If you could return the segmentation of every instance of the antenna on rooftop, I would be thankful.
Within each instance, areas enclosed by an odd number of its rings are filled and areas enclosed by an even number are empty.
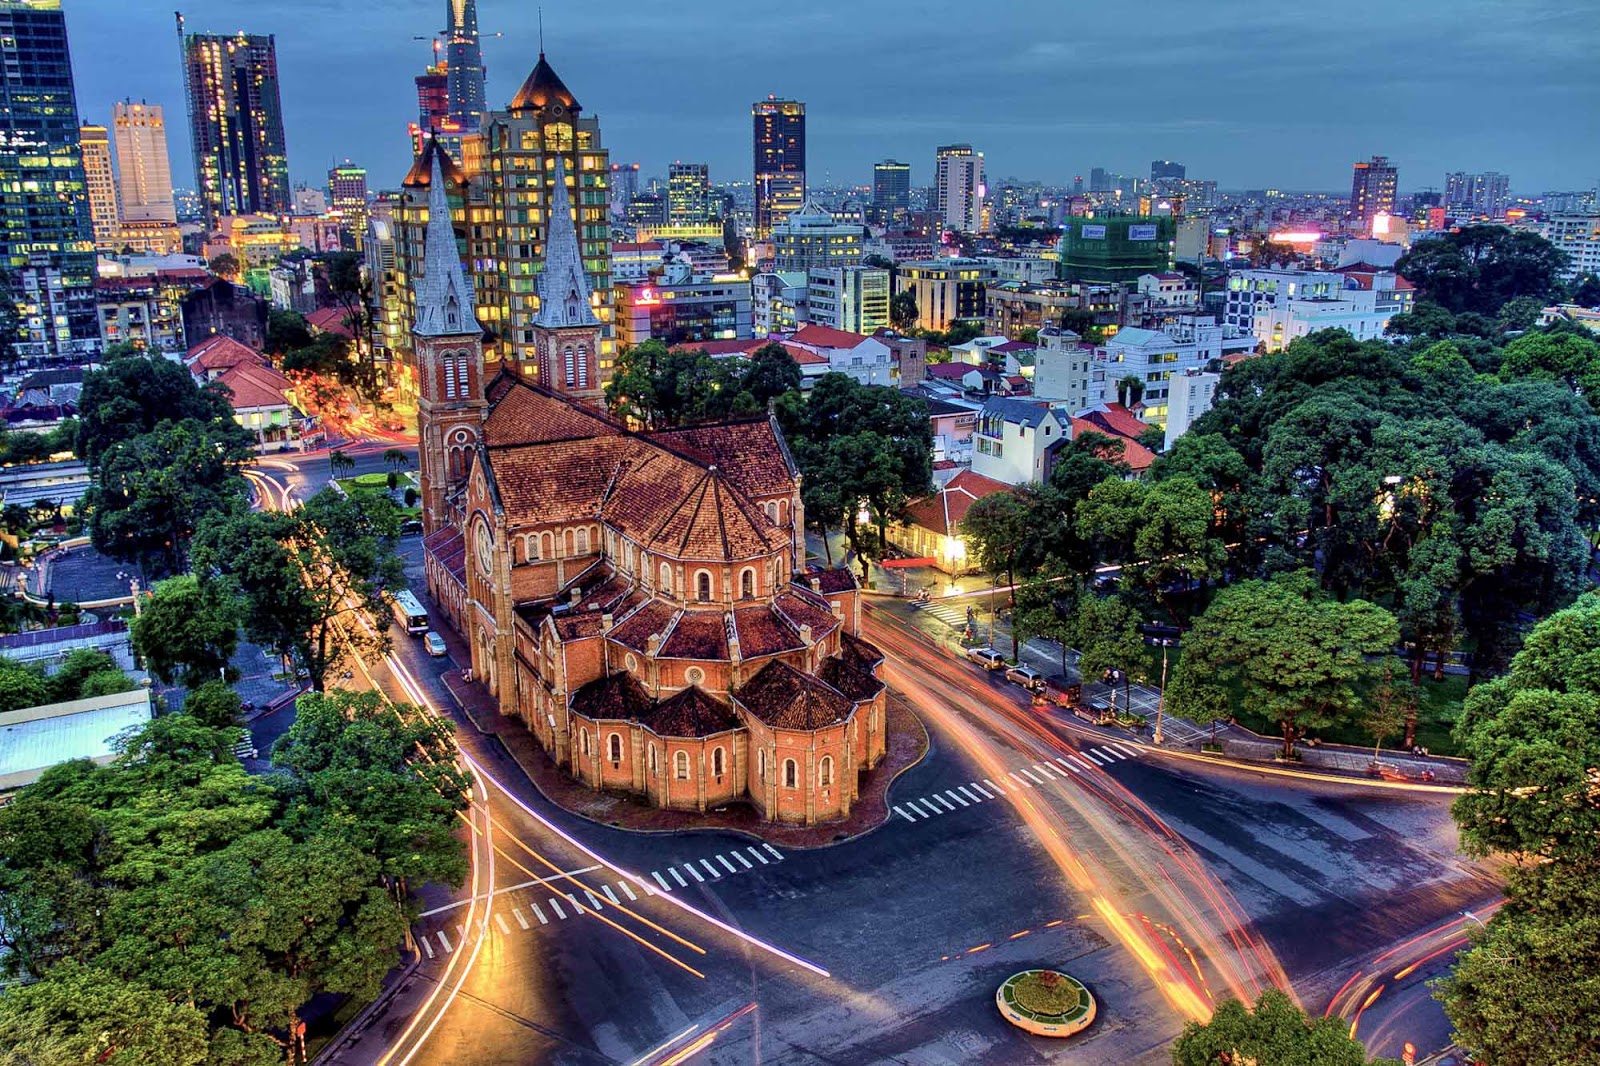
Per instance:
[[[543,33],[542,10],[542,5],[538,7],[538,29],[540,54],[543,55],[545,50]]]

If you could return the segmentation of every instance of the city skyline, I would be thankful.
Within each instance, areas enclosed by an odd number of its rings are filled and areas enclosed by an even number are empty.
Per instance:
[[[807,102],[810,185],[870,184],[873,163],[886,157],[911,159],[913,184],[933,183],[929,160],[936,144],[981,140],[993,183],[1012,177],[1066,185],[1091,167],[1145,174],[1151,158],[1172,158],[1225,187],[1339,192],[1348,187],[1349,166],[1374,154],[1388,155],[1399,168],[1401,192],[1443,187],[1445,173],[1510,170],[1517,184],[1512,192],[1594,187],[1600,160],[1575,148],[1561,116],[1600,108],[1600,87],[1585,73],[1582,42],[1600,32],[1600,13],[1560,0],[1542,0],[1511,26],[1483,1],[1484,18],[1437,2],[1321,26],[1308,15],[1239,6],[1240,19],[1220,9],[1173,41],[1135,46],[1114,12],[1084,11],[1059,34],[1037,24],[1044,9],[1014,2],[962,30],[975,68],[1004,75],[1018,90],[996,115],[993,95],[975,90],[969,78],[928,80],[927,55],[950,57],[942,3],[914,26],[853,10],[849,34],[839,34],[837,5],[813,6],[780,35],[752,31],[749,9],[719,3],[690,17],[627,3],[627,16],[602,25],[581,19],[574,10],[544,12],[545,48],[604,121],[618,160],[640,160],[645,174],[664,174],[672,159],[705,159],[715,183],[749,179],[748,103],[771,93]],[[418,0],[377,10],[351,3],[279,4],[271,12],[225,0],[189,14],[190,31],[277,35],[292,181],[319,184],[329,165],[347,157],[368,168],[375,188],[394,188],[410,163],[405,126],[415,118],[414,76],[433,58],[426,40],[442,28],[438,0]],[[184,105],[170,6],[66,0],[83,122],[108,125],[113,101],[142,98],[170,109]],[[479,4],[490,108],[503,107],[538,56],[538,13],[499,0]],[[716,80],[692,64],[673,82],[673,93],[655,91],[674,69],[667,56],[721,49],[735,76]],[[782,40],[794,60],[774,79],[750,42]],[[173,42],[165,57],[153,50],[147,63],[127,64],[124,43],[131,38]],[[185,138],[172,138],[172,166],[177,175],[193,174]],[[1425,81],[1408,58],[1421,39],[1435,61]],[[1448,15],[1452,25],[1485,27],[1443,39],[1434,31]],[[1337,113],[1307,112],[1305,100],[1338,100]],[[1440,122],[1439,99],[1451,99],[1451,114],[1472,120]],[[1485,142],[1515,143],[1515,153],[1485,151]],[[1516,75],[1536,62],[1537,81]]]

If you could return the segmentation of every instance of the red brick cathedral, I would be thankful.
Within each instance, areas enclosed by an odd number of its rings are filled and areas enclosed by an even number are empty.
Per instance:
[[[494,695],[503,714],[519,716],[559,766],[591,787],[634,793],[661,807],[692,810],[748,801],[764,818],[807,825],[846,816],[857,798],[859,780],[886,752],[885,684],[878,679],[881,652],[859,638],[859,592],[848,570],[806,572],[799,474],[775,421],[759,419],[651,433],[632,432],[586,404],[599,393],[595,354],[599,336],[559,168],[535,329],[541,382],[535,386],[505,369],[486,382],[482,331],[459,259],[436,154],[431,188],[424,274],[417,284],[417,316],[412,332],[420,388],[421,470],[427,586],[443,614],[470,646],[472,675]]]

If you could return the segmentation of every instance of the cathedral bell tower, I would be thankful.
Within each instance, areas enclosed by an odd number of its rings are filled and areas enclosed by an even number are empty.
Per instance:
[[[465,481],[478,442],[487,408],[485,395],[483,330],[476,317],[473,291],[463,271],[451,219],[445,176],[440,162],[444,149],[435,141],[428,146],[432,159],[422,277],[415,286],[416,318],[411,334],[419,391],[419,468],[424,531],[429,534],[449,522],[445,502],[450,491]]]
[[[591,289],[581,256],[566,179],[564,160],[558,154],[556,161],[543,269],[538,276],[539,309],[533,325],[538,381],[552,391],[581,400],[599,400],[602,395],[599,355],[603,328],[591,304]]]

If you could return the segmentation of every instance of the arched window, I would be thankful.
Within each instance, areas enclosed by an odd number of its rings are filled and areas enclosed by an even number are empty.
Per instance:
[[[589,738],[587,730],[579,729],[580,751],[583,755],[589,754]]]
[[[527,561],[537,561],[540,557],[540,538],[533,534],[529,534],[523,538],[524,544],[524,553]]]
[[[658,755],[656,746],[652,742],[648,748],[648,760],[650,774],[655,775],[658,771]]]
[[[587,528],[581,528],[576,531],[576,554],[581,555],[589,554],[589,532]]]
[[[832,786],[833,768],[833,761],[831,756],[825,756],[820,760],[818,774],[818,784],[824,787]]]
[[[554,557],[554,547],[555,539],[552,533],[548,532],[543,532],[539,534],[539,556],[546,559]]]
[[[688,753],[680,750],[675,755],[675,773],[678,780],[688,780],[690,775],[690,761]]]
[[[788,759],[784,761],[783,772],[783,779],[785,788],[793,789],[798,787],[798,770],[796,761],[793,759]]]
[[[712,577],[709,571],[701,570],[696,573],[696,591],[697,599],[701,602],[709,602],[712,598]]]
[[[713,749],[712,754],[712,763],[713,775],[719,779],[723,776],[725,769],[725,761],[724,748],[718,746]]]
[[[778,520],[781,525],[787,522],[787,500],[780,500],[778,503]]]
[[[660,564],[659,571],[658,590],[665,593],[670,593],[672,589],[671,572],[671,568],[668,563],[664,562]]]
[[[767,774],[767,753],[765,749],[758,750],[758,781],[765,781]]]
[[[565,384],[569,387],[576,385],[577,380],[576,376],[575,355],[574,350],[570,345],[563,349],[563,355],[565,375],[564,376]]]
[[[755,581],[756,577],[754,568],[745,568],[740,575],[740,599],[752,599],[755,595]]]
[[[588,364],[588,351],[586,345],[578,345],[576,357],[577,367],[577,383],[579,388],[585,388],[589,387]]]
[[[764,509],[770,522],[776,525],[778,518],[777,503],[770,501],[765,504]]]
[[[573,530],[569,529],[565,531],[565,554],[569,557],[575,554],[575,535]]]
[[[614,763],[620,763],[622,756],[622,745],[620,733],[613,732],[608,736],[609,758]]]

